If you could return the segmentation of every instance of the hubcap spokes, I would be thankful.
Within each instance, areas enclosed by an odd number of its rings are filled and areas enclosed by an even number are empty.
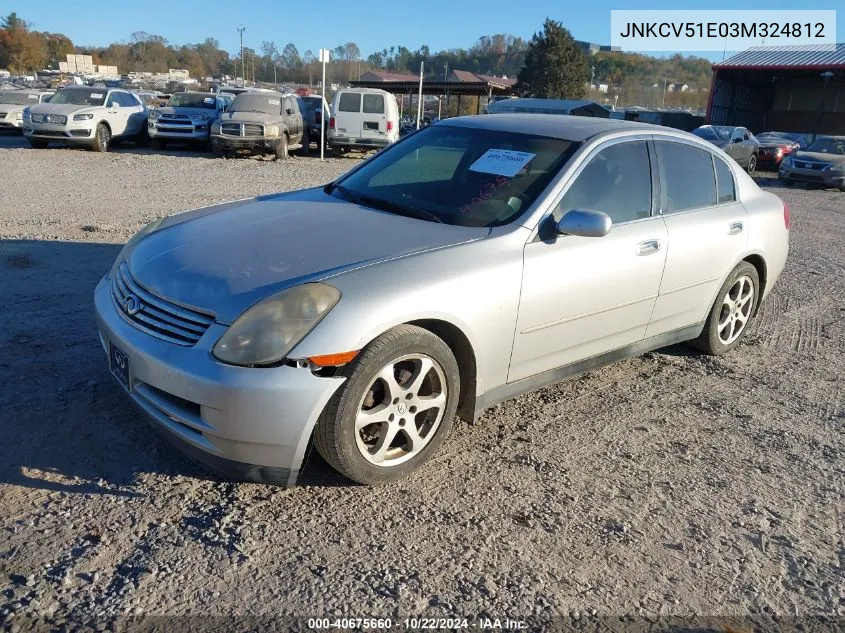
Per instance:
[[[431,358],[423,354],[412,354],[398,358],[382,368],[370,384],[359,406],[355,422],[355,434],[357,447],[364,458],[371,463],[380,466],[394,466],[406,461],[421,451],[434,436],[443,418],[447,397],[445,376],[439,364]]]
[[[748,322],[753,305],[754,291],[754,286],[750,277],[742,276],[735,281],[723,298],[717,329],[720,342],[727,346],[737,340],[744,330]]]

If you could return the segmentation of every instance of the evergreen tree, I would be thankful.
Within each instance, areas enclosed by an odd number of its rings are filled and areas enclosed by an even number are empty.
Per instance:
[[[521,96],[545,98],[558,98],[575,99],[583,97],[585,83],[587,79],[586,63],[582,50],[566,28],[560,23],[547,18],[542,33],[535,33],[528,45],[525,57],[525,65],[519,73],[516,90]]]

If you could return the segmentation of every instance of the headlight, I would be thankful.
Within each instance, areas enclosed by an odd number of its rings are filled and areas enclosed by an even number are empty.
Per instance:
[[[218,120],[213,123],[211,127],[211,132],[214,133],[219,134],[221,130],[221,122]]]
[[[280,134],[280,130],[279,126],[271,125],[265,127],[265,137],[278,137]]]
[[[155,110],[151,110],[149,113],[148,118],[152,120],[155,120],[159,118],[161,114],[159,111]]]
[[[836,164],[833,164],[828,167],[827,170],[832,172],[839,173],[845,173],[845,163],[840,163]]]
[[[196,121],[208,121],[209,119],[208,115],[202,114],[194,114],[190,116],[191,120]]]
[[[120,263],[123,262],[126,257],[140,240],[151,232],[155,231],[165,218],[161,218],[150,223],[143,227],[134,235],[130,239],[121,250],[116,259],[110,271],[110,277],[114,277]]]
[[[213,353],[216,358],[228,364],[247,366],[273,364],[283,359],[320,321],[340,300],[341,294],[336,288],[322,283],[307,283],[281,292],[266,299],[247,310],[236,320],[214,346]]]
[[[80,121],[89,120],[93,119],[93,114],[91,113],[85,113],[81,114],[76,114],[73,116],[73,120],[76,121]]]

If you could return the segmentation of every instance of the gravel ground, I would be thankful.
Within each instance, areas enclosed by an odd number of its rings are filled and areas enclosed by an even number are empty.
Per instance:
[[[158,154],[128,147],[103,155],[73,149],[26,150],[18,137],[0,137],[0,164],[5,175],[0,190],[0,517],[0,622],[8,629],[78,629],[81,623],[117,629],[122,616],[409,616],[529,618],[532,628],[585,628],[625,615],[650,623],[660,616],[784,617],[791,625],[808,616],[845,616],[845,510],[843,482],[845,463],[845,193],[783,188],[763,174],[759,181],[789,201],[794,219],[789,265],[739,348],[724,358],[703,357],[680,345],[647,354],[507,402],[488,411],[475,425],[459,421],[437,457],[400,484],[372,489],[348,484],[313,455],[299,487],[287,489],[226,482],[193,465],[151,433],[110,376],[94,328],[91,292],[125,240],[144,223],[169,213],[219,201],[324,183],[354,164],[349,160],[216,160],[199,153]]]

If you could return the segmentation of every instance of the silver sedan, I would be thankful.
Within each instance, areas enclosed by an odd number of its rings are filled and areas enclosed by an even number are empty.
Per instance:
[[[154,426],[196,458],[239,479],[292,485],[312,445],[336,469],[354,481],[375,485],[402,477],[434,455],[457,416],[474,420],[490,405],[574,374],[667,345],[687,341],[707,354],[723,354],[736,346],[783,269],[788,254],[789,209],[780,199],[764,191],[718,148],[690,134],[632,122],[562,116],[505,114],[451,119],[423,129],[378,154],[325,187],[265,196],[191,211],[155,221],[132,238],[95,290],[97,324],[112,373]]]

